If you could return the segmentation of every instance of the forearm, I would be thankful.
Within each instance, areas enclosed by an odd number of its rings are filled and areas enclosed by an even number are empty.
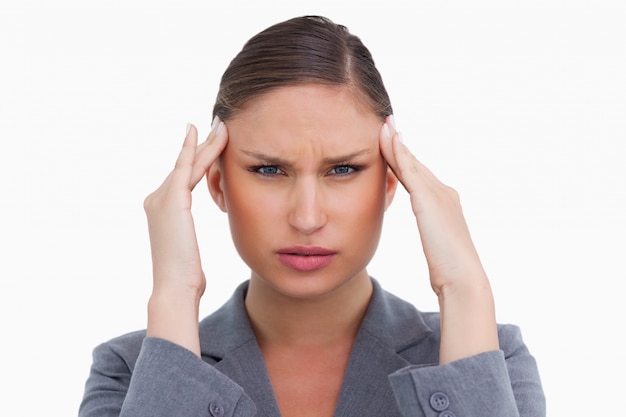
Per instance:
[[[216,119],[211,132],[203,144],[197,145],[198,137],[196,128],[192,125],[188,125],[185,139],[173,171],[167,176],[162,185],[145,199],[144,206],[147,215],[153,266],[153,291],[148,304],[148,316],[147,335],[168,340],[188,349],[199,356],[200,348],[198,331],[199,305],[200,299],[206,287],[191,209],[192,198],[191,192],[213,164],[226,145],[227,135],[224,123]]]

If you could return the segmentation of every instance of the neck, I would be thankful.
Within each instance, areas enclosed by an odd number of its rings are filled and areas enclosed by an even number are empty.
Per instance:
[[[251,278],[245,302],[248,315],[254,331],[261,346],[275,345],[309,347],[321,347],[351,341],[355,338],[371,297],[373,289],[369,276],[364,272],[327,294],[309,298],[294,298],[280,292],[258,277]]]

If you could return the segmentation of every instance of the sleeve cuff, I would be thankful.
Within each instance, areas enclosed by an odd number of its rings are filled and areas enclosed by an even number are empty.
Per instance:
[[[442,415],[471,416],[493,417],[498,416],[517,416],[518,412],[507,369],[503,351],[490,351],[444,365],[428,366],[409,366],[390,375],[389,379],[399,407],[404,416],[415,416],[434,417]]]
[[[238,416],[253,416],[256,412],[254,404],[240,386],[185,348],[163,339],[150,337],[144,339],[127,394],[122,415],[135,416],[140,415],[163,416],[182,415],[219,417]]]

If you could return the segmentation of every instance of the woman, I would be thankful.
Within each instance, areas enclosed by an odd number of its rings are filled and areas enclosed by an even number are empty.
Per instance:
[[[214,110],[214,124],[206,141],[197,146],[197,129],[190,124],[175,168],[158,189],[145,199],[153,261],[153,291],[148,304],[148,330],[122,336],[97,347],[80,412],[80,416],[401,416],[545,416],[545,402],[536,366],[515,326],[497,326],[489,282],[472,243],[456,192],[438,181],[404,146],[394,124],[390,101],[369,52],[357,37],[325,18],[309,16],[278,23],[250,39],[223,75]],[[365,269],[377,248],[385,210],[393,200],[398,181],[409,192],[440,313],[423,313],[383,290]],[[210,272],[205,281],[191,213],[191,191],[205,175],[213,201],[228,214],[232,239],[252,273],[223,307],[198,324],[199,300],[215,278]]]

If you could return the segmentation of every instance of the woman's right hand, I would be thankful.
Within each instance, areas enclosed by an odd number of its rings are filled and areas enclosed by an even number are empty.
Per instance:
[[[149,195],[144,202],[144,208],[147,215],[153,266],[153,289],[148,306],[148,319],[147,336],[163,338],[183,346],[200,356],[198,328],[199,301],[205,289],[206,284],[201,262],[191,210],[192,202],[192,191],[219,156],[225,147],[228,139],[227,129],[223,122],[216,118],[209,136],[203,144],[197,145],[198,130],[193,125],[189,125],[183,145],[173,170],[158,189]]]

